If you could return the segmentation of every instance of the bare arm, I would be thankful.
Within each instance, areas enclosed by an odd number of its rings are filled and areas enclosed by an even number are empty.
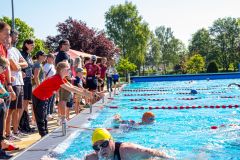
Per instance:
[[[15,100],[16,99],[16,95],[14,91],[13,90],[12,86],[7,84],[10,84],[12,82],[11,79],[11,71],[10,66],[9,64],[5,73],[7,86],[7,90],[12,93],[10,94],[11,96],[11,100]]]
[[[131,156],[138,157],[140,159],[147,159],[151,158],[156,157],[167,159],[173,159],[173,158],[169,156],[165,153],[157,150],[143,147],[142,146],[130,143],[123,143],[120,149],[121,158],[124,160],[128,160]]]
[[[20,64],[21,68],[27,68],[28,66],[27,62],[26,61],[22,56],[19,61],[19,66]]]
[[[61,87],[69,91],[70,92],[72,92],[82,96],[86,96],[91,97],[91,92],[89,92],[85,90],[74,86],[70,83],[65,83],[61,85]]]
[[[6,93],[6,92],[5,88],[1,87],[0,88],[0,94],[2,94]]]
[[[240,84],[234,83],[232,83],[227,86],[229,87],[233,85],[238,86],[236,87],[240,87]]]
[[[34,80],[36,84],[37,87],[40,83],[40,82],[39,78],[40,68],[35,68],[34,71]]]
[[[98,160],[98,157],[96,153],[90,153],[92,154],[88,154],[85,158],[85,160]]]
[[[20,71],[21,67],[20,65],[11,59],[9,60],[10,64],[10,67],[12,71]]]

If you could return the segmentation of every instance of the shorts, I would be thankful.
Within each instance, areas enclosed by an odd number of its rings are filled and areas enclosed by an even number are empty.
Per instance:
[[[98,81],[96,77],[94,76],[92,77],[88,77],[86,78],[87,88],[90,90],[96,90],[97,88],[97,82],[98,84],[97,80]]]
[[[72,93],[62,88],[60,88],[59,91],[59,101],[62,101],[69,102],[71,98],[71,95]]]
[[[24,83],[23,90],[24,94],[23,92],[23,99],[26,100],[32,100],[32,85],[31,80],[27,79],[24,79]]]
[[[73,98],[71,98],[70,101],[69,100],[66,104],[67,108],[72,108],[73,106]]]
[[[22,109],[23,97],[23,86],[19,85],[15,86],[12,86],[13,89],[16,95],[16,100],[12,101],[11,101],[9,109]]]
[[[119,81],[117,80],[113,80],[114,85]]]

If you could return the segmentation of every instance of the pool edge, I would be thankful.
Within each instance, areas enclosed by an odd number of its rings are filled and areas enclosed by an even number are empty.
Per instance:
[[[89,118],[96,116],[101,109],[99,106],[103,106],[111,102],[113,100],[109,99],[109,94],[105,94],[105,101],[103,104],[101,99],[93,105],[92,113],[90,113],[90,109],[86,109],[80,113],[80,114],[72,118],[68,123],[68,125],[80,127],[78,128],[68,128],[67,130],[67,134],[66,136],[62,136],[61,126],[57,128],[49,134],[45,136],[45,137],[34,143],[30,146],[9,160],[34,160],[41,159],[44,155],[48,155],[54,149],[65,140],[69,138],[69,136],[73,133],[80,130],[78,129],[82,127],[83,127],[89,122]],[[126,86],[126,84],[123,84],[120,89],[120,90]]]

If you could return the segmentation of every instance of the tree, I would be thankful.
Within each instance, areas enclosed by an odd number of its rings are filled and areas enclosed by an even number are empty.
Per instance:
[[[160,26],[155,31],[156,36],[157,36],[160,47],[161,53],[161,59],[164,66],[164,71],[166,75],[167,69],[171,64],[172,67],[180,63],[180,56],[186,54],[186,49],[182,41],[174,37],[173,32],[170,27]]]
[[[16,30],[20,33],[18,39],[17,47],[18,49],[22,48],[22,47],[24,40],[31,38],[33,39],[35,38],[34,35],[34,29],[27,24],[25,22],[18,18],[15,18],[15,26]],[[1,18],[0,17],[0,21],[4,21],[5,22],[11,26],[12,22],[12,21],[9,17],[5,17],[5,16]]]
[[[124,71],[131,72],[132,72],[136,70],[137,68],[138,67],[134,64],[130,62],[129,61],[126,57],[126,59],[122,58],[121,58],[117,66],[117,70],[121,72],[126,72]]]
[[[187,62],[187,72],[190,73],[198,73],[202,71],[203,71],[204,65],[205,67],[205,62],[203,57],[199,54],[196,54],[191,57],[190,58]]]
[[[194,33],[193,35],[189,45],[189,51],[190,55],[195,54],[193,53],[198,53],[205,58],[207,62],[211,60],[213,58],[211,54],[212,52],[213,43],[212,45],[212,39],[208,30],[204,28],[203,28]]]
[[[214,22],[212,27],[210,28],[210,32],[213,38],[214,47],[214,51],[216,52],[218,59],[219,64],[223,67],[225,71],[228,71],[230,64],[235,62],[240,59],[239,58],[239,54],[238,49],[239,43],[240,27],[238,23],[237,19],[229,17],[228,18],[218,19]]]
[[[149,44],[149,49],[146,56],[146,65],[152,67],[152,71],[154,67],[158,67],[161,61],[161,57],[160,44],[159,45],[158,40],[152,32],[150,37]]]
[[[45,53],[49,53],[49,51],[46,46],[44,41],[40,39],[35,39],[34,42],[35,46],[33,51],[32,54],[35,55],[37,51],[40,51],[41,50],[45,52]]]
[[[217,73],[218,71],[218,67],[215,61],[211,61],[213,62],[210,62],[207,68],[207,73]]]
[[[48,36],[47,39],[47,45],[51,51],[55,51],[57,49],[58,43],[61,39],[68,39],[71,45],[71,48],[76,50],[81,51],[99,56],[108,57],[112,57],[115,53],[119,52],[118,47],[117,49],[113,42],[108,39],[103,31],[97,31],[94,29],[89,28],[84,22],[73,19],[70,17],[64,22],[60,23],[57,25],[57,29],[59,33],[58,35],[54,36]]]
[[[150,34],[149,28],[147,23],[143,22],[142,18],[139,14],[135,5],[134,6],[131,2],[127,2],[124,4],[117,5],[115,6],[111,6],[109,10],[105,13],[105,24],[107,31],[107,33],[109,36],[114,42],[121,50],[122,52],[123,58],[128,58],[130,62],[131,62],[135,63],[138,67],[139,72],[140,72],[140,68],[144,63],[147,49],[147,45]]]

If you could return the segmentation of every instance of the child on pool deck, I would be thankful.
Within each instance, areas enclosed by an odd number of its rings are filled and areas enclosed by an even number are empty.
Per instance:
[[[78,95],[84,96],[90,99],[92,98],[92,93],[86,90],[78,88],[74,86],[66,80],[66,77],[69,76],[69,72],[68,72],[70,68],[67,62],[59,62],[56,68],[57,72],[57,74],[49,78],[44,81],[37,87],[35,89],[33,92],[33,108],[36,119],[38,129],[39,133],[42,137],[48,134],[47,119],[46,111],[47,107],[46,105],[48,100],[53,94],[56,91],[61,88],[63,88],[73,93],[80,94]],[[66,117],[61,117],[64,118]]]

